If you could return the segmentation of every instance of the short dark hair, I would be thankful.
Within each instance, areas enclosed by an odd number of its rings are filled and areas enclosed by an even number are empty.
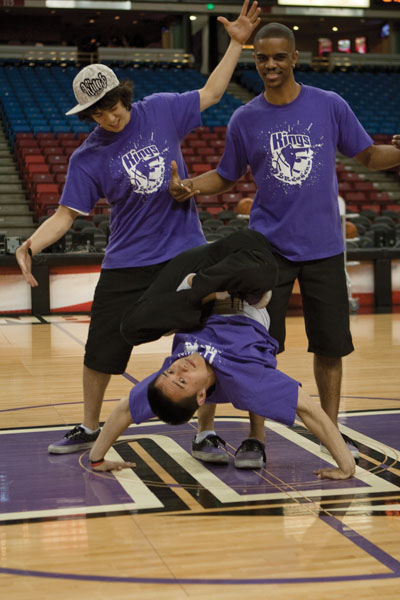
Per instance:
[[[120,100],[126,109],[130,111],[133,98],[134,83],[130,80],[122,80],[118,86],[111,90],[95,103],[86,109],[78,113],[79,119],[89,122],[94,122],[92,114],[98,110],[108,110],[115,106]]]
[[[197,394],[184,398],[178,402],[174,402],[159,389],[156,385],[157,377],[149,384],[147,392],[149,404],[152,411],[157,417],[166,423],[172,425],[179,425],[188,422],[192,417],[198,408],[197,398]]]
[[[256,34],[254,38],[254,44],[259,41],[263,39],[270,38],[283,38],[289,41],[291,45],[295,48],[295,37],[293,31],[289,28],[282,24],[278,23],[269,23],[261,28]]]

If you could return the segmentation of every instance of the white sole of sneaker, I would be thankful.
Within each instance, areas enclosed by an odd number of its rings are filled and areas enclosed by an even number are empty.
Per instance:
[[[48,453],[55,454],[66,454],[75,453],[83,450],[90,449],[94,444],[94,442],[84,443],[79,445],[71,446],[62,446],[48,445]]]
[[[204,452],[198,451],[192,451],[192,456],[197,459],[202,461],[217,464],[228,464],[229,462],[229,456],[226,454],[215,455]]]

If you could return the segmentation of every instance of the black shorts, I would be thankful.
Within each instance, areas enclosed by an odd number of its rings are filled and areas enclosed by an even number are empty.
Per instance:
[[[115,269],[102,269],[96,288],[91,313],[91,321],[85,349],[84,365],[89,368],[106,374],[122,374],[125,370],[131,354],[132,348],[123,338],[120,332],[121,318],[129,306],[137,301],[152,283],[167,262],[158,264],[142,267]]]
[[[279,342],[279,352],[283,352],[286,333],[285,318],[294,283],[297,277],[300,286],[308,345],[308,351],[317,354],[330,357],[340,357],[349,354],[354,350],[350,328],[348,293],[344,263],[344,254],[317,260],[302,262],[292,262],[279,255],[275,255],[279,269],[278,284],[274,289],[271,300],[266,308],[271,318],[270,334]]]

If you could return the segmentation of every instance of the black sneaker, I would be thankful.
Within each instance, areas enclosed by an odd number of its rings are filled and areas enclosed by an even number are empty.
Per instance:
[[[229,457],[225,449],[225,440],[214,434],[210,434],[200,442],[195,442],[196,438],[193,439],[192,446],[192,456],[197,459],[207,462],[222,464],[227,464],[229,461]]]
[[[61,440],[49,445],[48,450],[49,453],[62,454],[72,453],[91,448],[96,440],[100,433],[100,427],[96,432],[89,434],[80,426],[76,426],[64,436]]]
[[[265,445],[256,438],[249,438],[244,440],[236,452],[234,462],[235,467],[239,469],[258,469],[264,467],[266,463]]]

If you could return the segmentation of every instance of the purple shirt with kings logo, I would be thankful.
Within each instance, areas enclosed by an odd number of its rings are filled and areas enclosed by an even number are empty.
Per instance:
[[[140,423],[154,416],[148,403],[147,390],[149,383],[179,358],[198,352],[213,369],[216,380],[215,390],[206,401],[214,403],[230,403],[239,410],[249,411],[291,426],[295,419],[298,397],[298,382],[276,369],[277,362],[275,356],[279,344],[268,333],[264,326],[252,319],[241,315],[213,315],[208,318],[203,329],[187,333],[177,333],[174,337],[171,356],[166,359],[160,370],[137,384],[130,392],[130,409],[134,423]]]
[[[343,252],[344,246],[338,203],[338,185],[335,165],[337,150],[348,157],[353,157],[373,144],[371,137],[367,134],[347,103],[336,93],[302,85],[299,96],[291,103],[283,105],[272,105],[261,94],[235,111],[229,123],[224,154],[216,170],[223,177],[232,181],[239,179],[246,171],[249,164],[258,189],[250,215],[250,228],[264,234],[277,252],[292,261],[307,261],[336,255]]]
[[[187,133],[201,124],[200,101],[198,90],[181,94],[169,93],[155,94],[133,104],[129,123],[120,133],[109,132],[97,127],[71,157],[66,181],[60,203],[83,214],[89,214],[100,197],[106,197],[111,206],[110,237],[103,262],[102,268],[122,268],[151,265],[163,262],[190,248],[205,243],[194,199],[180,204],[170,196],[168,190],[171,173],[171,160],[176,160],[180,177],[187,177],[187,171],[180,148],[181,141]]]

